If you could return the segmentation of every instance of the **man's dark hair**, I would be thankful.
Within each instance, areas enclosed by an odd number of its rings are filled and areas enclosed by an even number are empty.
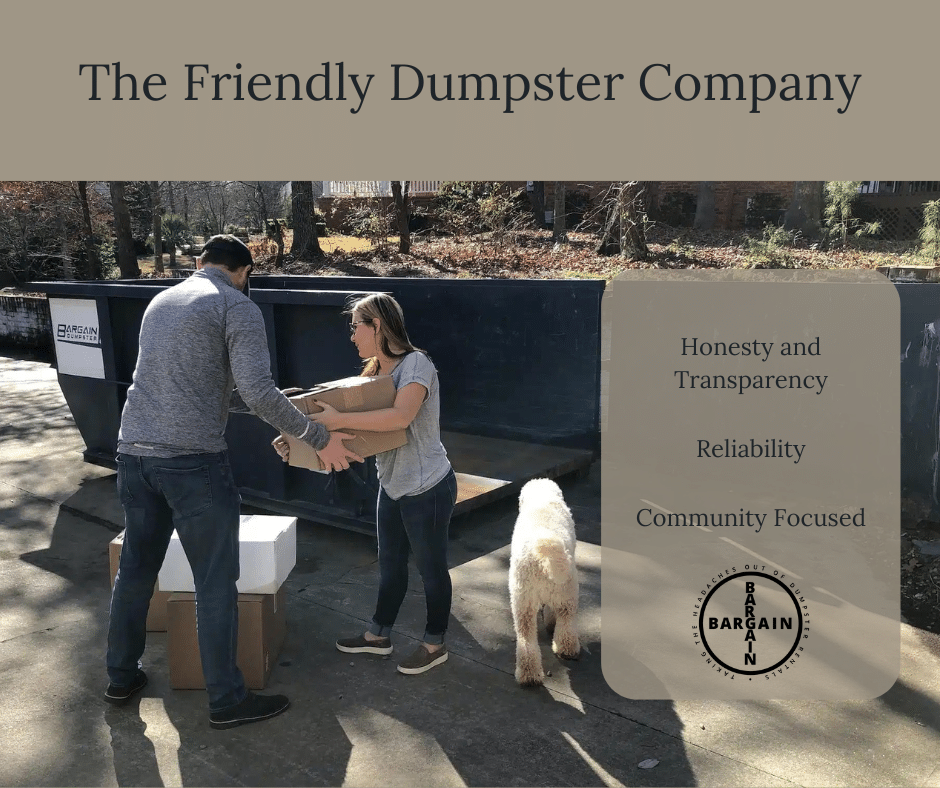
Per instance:
[[[241,268],[252,264],[252,256],[250,251],[244,243],[233,235],[222,234],[213,236],[204,244],[201,258],[203,263],[208,263],[223,266],[232,272]]]

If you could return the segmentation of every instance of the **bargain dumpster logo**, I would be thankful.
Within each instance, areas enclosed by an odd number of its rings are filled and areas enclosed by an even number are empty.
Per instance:
[[[99,334],[99,330],[97,326],[82,325],[75,325],[63,323],[58,323],[56,327],[56,337],[58,341],[66,343],[88,347],[97,348],[101,346],[101,342]]]
[[[797,669],[809,637],[809,608],[796,580],[782,571],[765,565],[747,564],[740,571],[735,567],[720,572],[706,583],[695,603],[693,632],[695,645],[701,648],[701,656],[707,666],[725,678],[736,681],[761,679],[768,681],[785,677],[789,671]]]
[[[54,328],[54,342],[59,374],[105,379],[101,323],[96,300],[91,298],[69,298],[49,297],[51,324]]]

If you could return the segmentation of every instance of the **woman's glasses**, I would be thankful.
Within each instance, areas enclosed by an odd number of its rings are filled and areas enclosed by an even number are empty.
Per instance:
[[[366,324],[371,324],[372,321],[369,320],[350,322],[350,334],[354,334],[359,325]]]

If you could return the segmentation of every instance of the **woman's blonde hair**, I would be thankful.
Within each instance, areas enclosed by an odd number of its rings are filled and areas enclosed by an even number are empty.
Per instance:
[[[360,321],[372,325],[379,318],[379,346],[383,354],[391,358],[399,358],[411,352],[422,349],[413,346],[408,336],[401,307],[392,296],[382,293],[374,293],[354,301],[348,305],[344,313],[351,316],[358,313]],[[377,356],[365,360],[361,374],[366,376],[373,375],[378,371],[379,364]],[[392,346],[403,349],[400,353],[392,352]]]

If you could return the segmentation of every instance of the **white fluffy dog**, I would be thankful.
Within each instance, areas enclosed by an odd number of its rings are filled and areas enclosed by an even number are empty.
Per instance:
[[[554,627],[552,649],[560,658],[577,659],[580,652],[580,643],[575,623],[578,606],[579,587],[575,558],[576,539],[573,517],[557,484],[549,479],[534,479],[523,485],[519,497],[519,511],[512,537],[509,576],[510,599],[517,642],[515,678],[521,686],[540,686],[544,678],[541,655],[537,640],[538,613],[542,609],[547,629]]]

